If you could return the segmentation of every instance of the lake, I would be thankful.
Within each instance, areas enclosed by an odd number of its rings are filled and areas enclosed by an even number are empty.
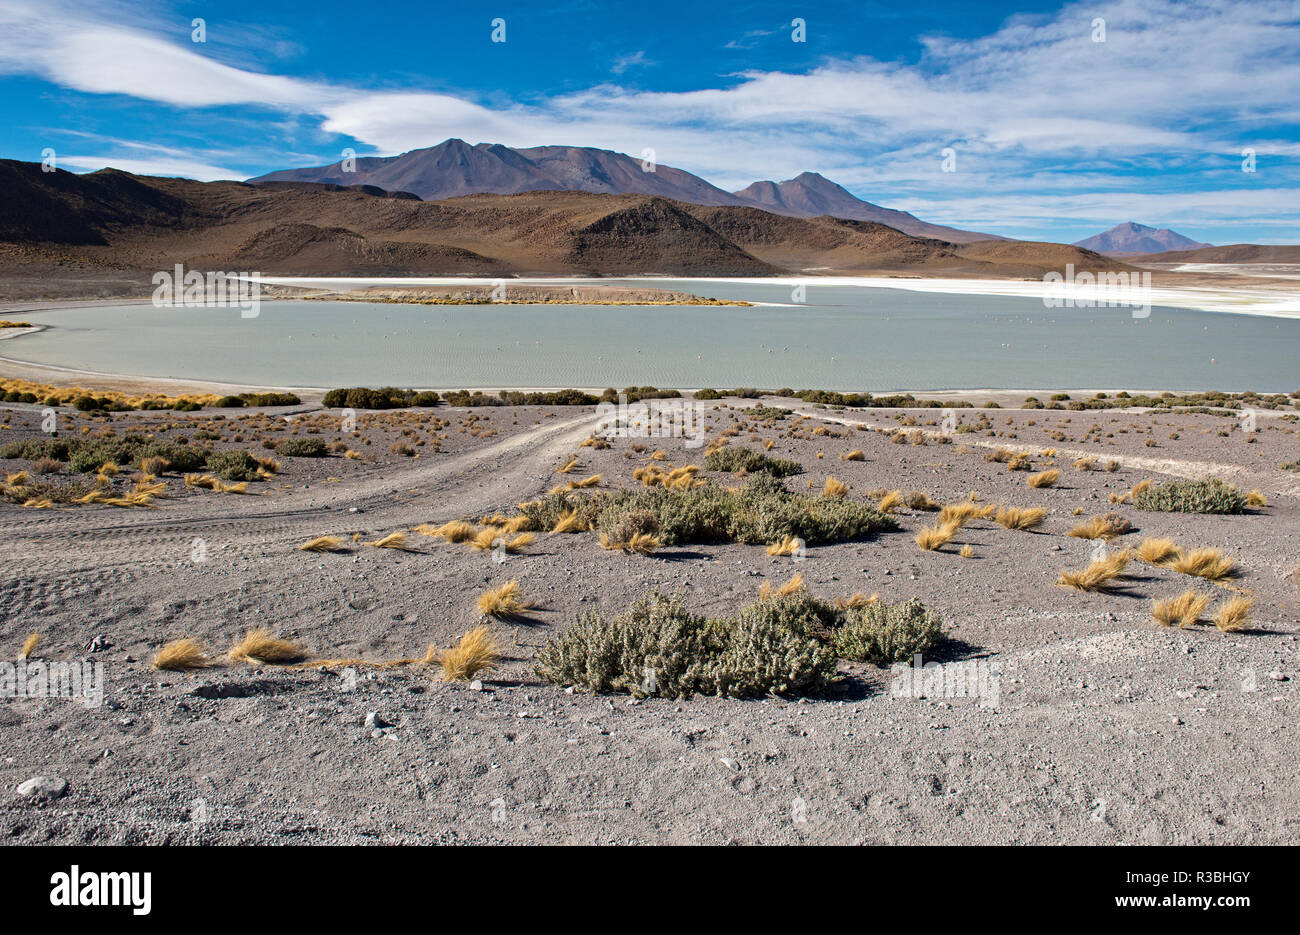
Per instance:
[[[1037,298],[925,293],[879,288],[809,285],[805,304],[792,306],[790,285],[672,280],[653,285],[716,297],[785,304],[749,307],[494,305],[432,306],[320,301],[265,301],[255,318],[242,318],[238,309],[163,309],[137,305],[22,313],[23,318],[52,328],[0,344],[0,356],[79,369],[271,386],[395,385],[434,389],[650,385],[681,388],[746,386],[869,390],[1080,388],[1291,391],[1300,388],[1300,320],[1155,307],[1147,318],[1133,318],[1129,308],[1049,309]]]

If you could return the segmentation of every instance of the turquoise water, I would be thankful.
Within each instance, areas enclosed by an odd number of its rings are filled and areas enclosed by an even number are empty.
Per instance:
[[[812,286],[805,305],[791,307],[554,306],[550,305],[412,306],[347,302],[264,302],[256,318],[242,318],[238,309],[157,309],[146,305],[24,313],[24,319],[52,326],[51,330],[0,343],[0,356],[87,370],[253,384],[298,386],[393,385],[440,389],[463,387],[596,387],[650,384],[662,387],[807,387],[868,391],[959,388],[1095,388],[1288,391],[1300,388],[1300,321],[1156,307],[1146,319],[1134,319],[1128,309],[1045,309],[1040,299],[917,293],[888,289]],[[656,284],[715,297],[789,303],[789,285],[681,282]]]

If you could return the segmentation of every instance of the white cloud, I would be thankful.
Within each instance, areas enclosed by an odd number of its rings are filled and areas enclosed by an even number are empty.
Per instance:
[[[215,60],[204,48],[129,25],[130,16],[118,8],[8,0],[0,12],[0,72],[25,72],[83,92],[120,94],[180,107],[244,105],[317,120],[324,132],[353,137],[387,154],[430,145],[450,136],[524,146],[559,142],[636,152],[653,147],[661,162],[695,171],[721,187],[738,188],[758,178],[787,178],[807,169],[818,170],[860,193],[935,219],[972,223],[997,217],[1040,218],[1045,213],[1113,212],[1108,218],[1143,215],[1163,223],[1181,211],[1228,217],[1257,209],[1269,217],[1295,217],[1299,210],[1283,185],[1297,178],[1298,143],[1279,138],[1300,116],[1300,1],[1276,0],[1222,4],[1208,0],[1128,0],[1066,5],[1054,17],[1012,18],[990,35],[972,39],[926,36],[923,60],[915,67],[863,58],[827,62],[804,73],[747,71],[714,87],[682,92],[638,91],[607,84],[526,105],[491,107],[453,95],[419,91],[374,91],[260,72]],[[1275,199],[1218,184],[1215,191],[1185,192],[1207,173],[1232,170],[1246,145],[1272,157]],[[946,177],[939,170],[939,150],[956,147],[962,172]],[[614,72],[647,62],[642,51],[613,62]],[[1107,20],[1106,42],[1090,40],[1095,16]],[[1099,197],[1071,193],[1082,183],[1112,189]],[[202,175],[229,171],[219,166],[200,165]],[[1137,184],[1165,191],[1133,194]]]

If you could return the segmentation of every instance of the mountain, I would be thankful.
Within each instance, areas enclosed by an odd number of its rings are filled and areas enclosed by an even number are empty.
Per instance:
[[[1075,246],[1106,254],[1152,254],[1177,250],[1192,250],[1213,245],[1194,241],[1169,229],[1157,229],[1130,221],[1120,224],[1109,230],[1074,243]]]
[[[814,172],[805,172],[795,178],[781,182],[765,181],[756,182],[734,194],[745,202],[769,212],[800,217],[812,217],[822,215],[880,223],[914,236],[940,239],[955,243],[1006,239],[995,235],[966,231],[924,222],[909,213],[881,207],[858,198],[839,185]]]
[[[1287,265],[1300,264],[1300,245],[1292,244],[1273,245],[1265,244],[1235,244],[1219,246],[1207,246],[1192,250],[1183,250],[1133,258],[1139,260],[1149,260],[1164,263],[1252,264],[1282,264]]]
[[[352,185],[367,184],[391,191],[408,191],[428,201],[479,193],[512,194],[543,190],[571,190],[611,194],[649,194],[700,204],[722,205],[743,203],[740,199],[683,170],[657,164],[652,172],[642,170],[642,162],[620,153],[584,147],[550,146],[515,149],[499,144],[468,144],[458,139],[450,139],[435,146],[390,157],[357,157],[354,172],[344,172],[340,162],[328,166],[278,171],[254,178],[250,182],[321,182]]]
[[[254,183],[135,176],[112,169],[82,175],[42,172],[39,164],[0,160],[0,189],[21,197],[0,199],[0,242],[0,281],[17,269],[26,281],[64,289],[71,269],[95,284],[116,281],[125,270],[147,283],[150,272],[182,263],[194,269],[258,271],[267,275],[481,276],[582,275],[773,276],[824,272],[1034,278],[1073,262],[1079,270],[1128,269],[1122,263],[1076,247],[1005,240],[964,244],[909,235],[881,223],[827,216],[793,217],[742,205],[704,205],[645,194],[608,194],[566,190],[534,190],[517,194],[475,194],[430,201],[368,185],[277,181]]]
[[[641,161],[620,153],[585,147],[549,146],[515,149],[499,144],[469,144],[454,138],[437,145],[390,157],[357,157],[353,172],[344,172],[342,162],[320,167],[282,170],[248,180],[254,183],[324,183],[349,186],[369,185],[392,192],[409,192],[429,201],[480,193],[511,194],[542,190],[655,195],[692,204],[711,206],[754,206],[775,214],[803,217],[823,215],[885,224],[912,235],[960,243],[1005,238],[926,223],[905,212],[884,208],[861,200],[814,172],[783,182],[758,182],[739,192],[729,193],[686,171],[660,164],[645,172]]]

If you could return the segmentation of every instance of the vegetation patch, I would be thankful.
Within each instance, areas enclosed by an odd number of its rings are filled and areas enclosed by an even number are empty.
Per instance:
[[[1173,481],[1156,486],[1150,486],[1134,494],[1133,503],[1139,510],[1150,511],[1217,514],[1239,514],[1245,512],[1248,495],[1218,479],[1196,481],[1188,480]]]

